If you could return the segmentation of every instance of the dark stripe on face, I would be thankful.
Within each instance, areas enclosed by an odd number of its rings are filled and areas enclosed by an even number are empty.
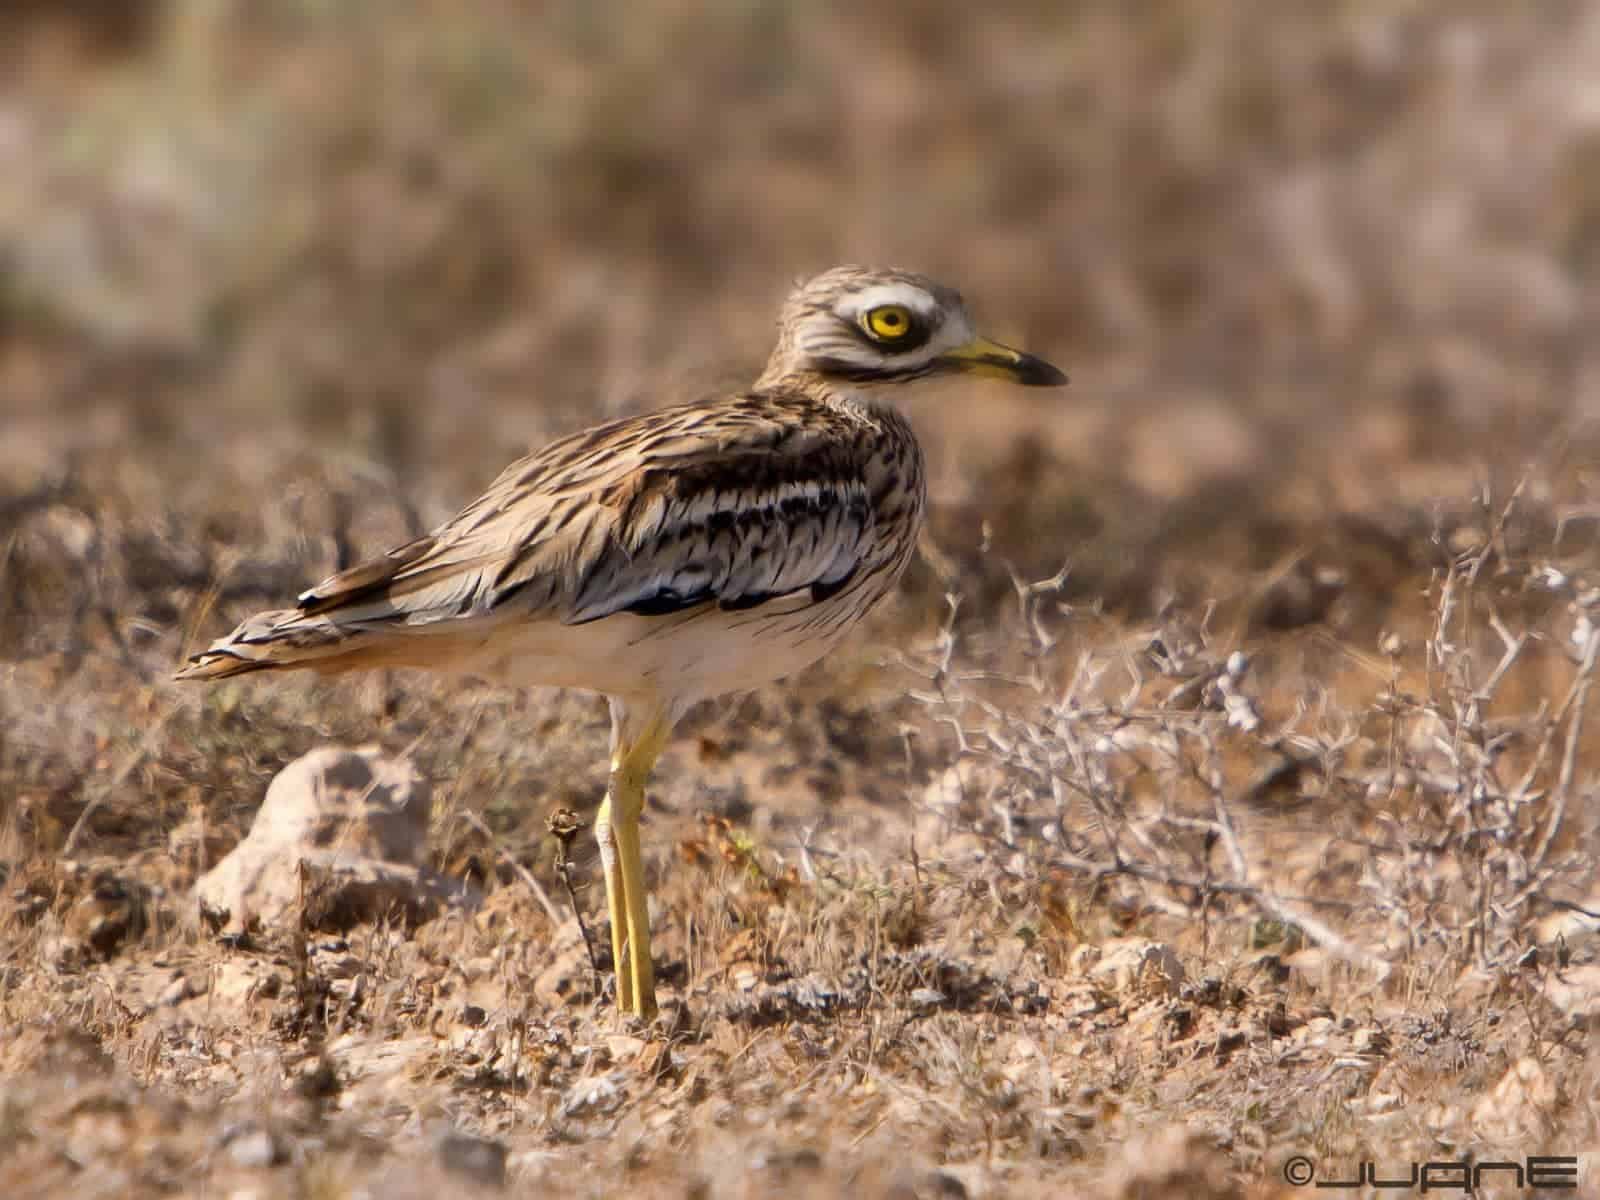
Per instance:
[[[902,367],[887,366],[881,367],[866,367],[834,358],[825,357],[814,360],[815,369],[831,377],[856,382],[886,381],[891,380],[902,381],[933,375],[938,369],[937,363],[931,362]],[[881,351],[882,347],[873,344],[874,348]]]

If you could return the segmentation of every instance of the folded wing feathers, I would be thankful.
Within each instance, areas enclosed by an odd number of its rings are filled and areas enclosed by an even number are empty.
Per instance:
[[[408,565],[425,556],[436,545],[437,537],[428,535],[394,549],[382,556],[333,575],[296,597],[299,608],[309,613],[314,613],[349,602],[361,596],[384,588]]]
[[[290,665],[350,651],[345,643],[380,630],[431,632],[463,619],[503,616],[540,617],[575,625],[627,610],[647,616],[709,603],[740,609],[808,588],[820,596],[837,588],[855,572],[872,540],[873,506],[866,482],[858,430],[803,398],[768,394],[711,406],[691,406],[628,418],[561,440],[508,468],[482,497],[433,533],[329,578],[300,595],[298,610],[258,614],[194,660],[186,675],[230,674],[272,665]]]
[[[587,564],[566,620],[577,624],[624,611],[655,615],[713,601],[733,610],[809,588],[828,588],[853,573],[872,537],[872,511],[864,481],[819,468],[836,464],[810,463],[811,471],[786,473],[789,479],[756,486],[725,489],[679,477],[666,484],[667,496],[647,499],[635,520],[644,530],[624,528],[607,549]]]

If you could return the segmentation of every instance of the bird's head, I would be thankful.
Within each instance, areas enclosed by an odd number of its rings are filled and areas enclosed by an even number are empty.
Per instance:
[[[863,385],[895,383],[949,373],[988,375],[1031,386],[1060,386],[1068,381],[1063,373],[1042,359],[977,336],[960,293],[923,276],[901,270],[836,267],[801,284],[791,293],[782,310],[778,343],[761,378],[764,384],[808,374]]]

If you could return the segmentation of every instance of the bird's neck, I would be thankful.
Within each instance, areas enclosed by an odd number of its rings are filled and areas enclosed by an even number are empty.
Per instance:
[[[770,363],[754,386],[757,392],[777,392],[802,395],[820,404],[843,409],[868,417],[895,411],[884,393],[888,390],[872,384],[810,370],[783,370]]]

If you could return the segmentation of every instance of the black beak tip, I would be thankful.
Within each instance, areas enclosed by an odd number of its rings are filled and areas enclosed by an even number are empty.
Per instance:
[[[1016,366],[1016,374],[1019,382],[1026,386],[1049,387],[1065,386],[1069,380],[1066,374],[1051,364],[1039,358],[1026,354]]]

